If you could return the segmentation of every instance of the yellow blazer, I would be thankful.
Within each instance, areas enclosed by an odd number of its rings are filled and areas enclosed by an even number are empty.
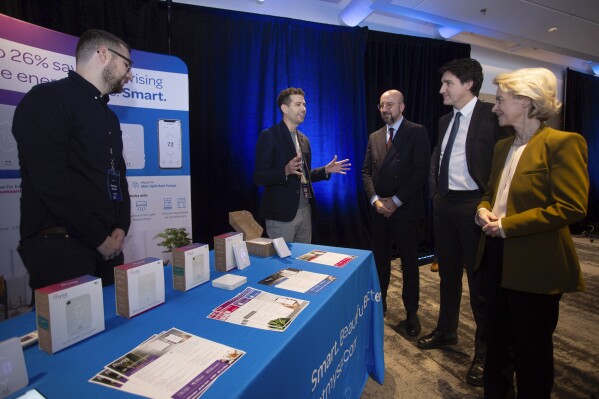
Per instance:
[[[560,131],[542,125],[528,143],[519,161],[509,188],[506,216],[500,220],[506,237],[504,241],[502,287],[519,291],[544,294],[552,294],[585,290],[578,260],[568,226],[586,216],[589,187],[587,144],[580,134]],[[492,209],[507,156],[514,139],[510,137],[497,142],[494,151],[489,187],[477,209],[483,208]],[[484,252],[486,236],[482,233],[475,269],[479,267]]]

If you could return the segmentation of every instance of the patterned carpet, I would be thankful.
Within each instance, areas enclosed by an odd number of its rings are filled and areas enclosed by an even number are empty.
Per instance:
[[[483,398],[483,389],[472,387],[465,382],[465,375],[469,367],[473,353],[474,325],[469,304],[466,278],[464,273],[458,344],[442,350],[420,350],[416,345],[416,339],[407,336],[404,331],[396,331],[394,327],[406,316],[401,305],[399,260],[395,260],[393,264],[392,279],[389,291],[389,308],[385,322],[385,383],[381,386],[370,378],[360,399],[407,398],[442,398],[446,399]],[[560,305],[560,319],[554,336],[555,360],[555,381],[552,398],[559,399],[580,399],[599,398],[599,238],[593,243],[586,237],[574,237],[586,285],[586,292],[563,295]],[[419,315],[422,323],[422,336],[435,328],[439,307],[438,291],[439,283],[438,273],[431,272],[428,264],[420,267],[420,284],[421,294]]]

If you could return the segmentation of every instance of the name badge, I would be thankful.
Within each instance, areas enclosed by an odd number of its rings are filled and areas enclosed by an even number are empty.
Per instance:
[[[307,183],[302,182],[301,187],[302,185],[302,191],[305,198],[312,198],[311,192],[309,188],[309,184]]]
[[[107,181],[108,187],[109,199],[113,201],[122,201],[122,196],[120,184],[120,172],[116,170],[107,170]]]

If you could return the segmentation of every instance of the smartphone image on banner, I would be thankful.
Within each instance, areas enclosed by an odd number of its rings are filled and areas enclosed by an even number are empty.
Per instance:
[[[182,129],[180,120],[172,119],[158,119],[158,137],[159,167],[165,169],[182,168]]]

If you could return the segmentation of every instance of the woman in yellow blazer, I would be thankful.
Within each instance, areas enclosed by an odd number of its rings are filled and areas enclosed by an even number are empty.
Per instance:
[[[512,126],[517,135],[499,141],[495,147],[489,188],[477,208],[476,221],[483,231],[475,270],[481,273],[487,310],[488,327],[487,348],[484,376],[485,398],[505,398],[514,393],[513,376],[515,371],[517,398],[550,398],[554,378],[552,337],[558,321],[561,293],[585,290],[578,260],[568,226],[586,216],[589,185],[586,141],[579,134],[555,130],[546,125],[545,121],[560,109],[561,104],[556,98],[557,79],[549,70],[542,68],[531,68],[500,74],[493,81],[498,87],[494,109],[501,126]]]

